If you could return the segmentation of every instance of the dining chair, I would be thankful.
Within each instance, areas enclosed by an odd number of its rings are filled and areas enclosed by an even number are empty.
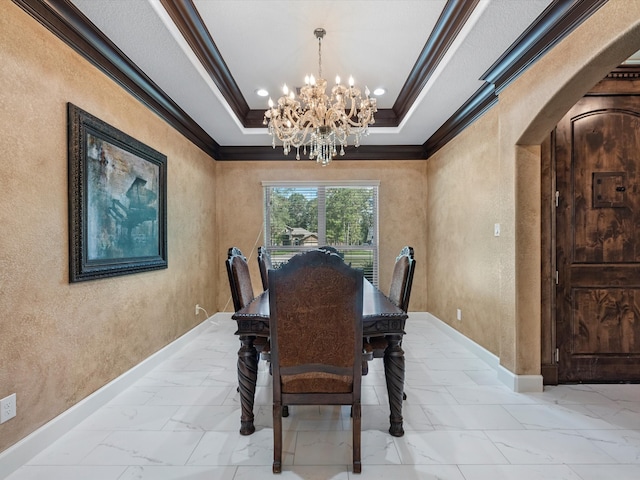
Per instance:
[[[271,258],[265,246],[258,247],[258,253],[257,258],[263,289],[264,290],[268,290],[268,270],[273,268]]]
[[[238,247],[231,247],[228,251],[226,265],[234,309],[236,312],[254,300],[254,293],[247,260]],[[255,337],[254,343],[258,356],[264,360],[269,361],[269,356],[270,346],[268,338],[262,337]]]
[[[388,298],[404,311],[407,312],[409,303],[415,267],[414,250],[409,246],[402,247],[402,249],[395,262]]]
[[[279,269],[269,271],[269,298],[270,310],[271,358],[273,370],[273,414],[274,452],[273,473],[280,473],[282,468],[282,405],[351,405],[353,473],[361,473],[361,388],[363,273],[346,265],[338,255],[320,250],[313,250],[296,256]]]
[[[388,297],[392,302],[406,313],[408,310],[411,291],[415,268],[414,249],[410,246],[405,246],[401,250],[395,261]],[[369,337],[364,340],[364,346],[365,354],[368,359],[379,358],[383,358],[385,349],[388,345],[388,340],[384,337]],[[366,375],[368,371],[368,365],[363,361],[363,374]]]
[[[254,299],[254,295],[247,259],[237,247],[231,247],[228,251],[228,256],[226,264],[232,298],[234,305],[234,310],[237,311],[244,307]]]

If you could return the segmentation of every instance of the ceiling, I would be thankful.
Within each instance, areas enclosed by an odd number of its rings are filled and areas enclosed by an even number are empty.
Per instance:
[[[353,158],[425,158],[496,102],[498,92],[527,66],[598,8],[604,0],[185,0],[13,0],[34,15],[34,4],[45,4],[48,17],[52,12],[66,23],[62,29],[49,19],[49,27],[116,79],[218,160],[285,158],[280,148],[274,152],[262,121],[268,100],[255,94],[258,88],[267,89],[274,100],[281,95],[281,85],[300,86],[306,74],[318,74],[318,43],[313,33],[320,26],[327,31],[322,43],[322,72],[326,79],[354,77],[357,87],[384,88],[387,93],[377,98],[379,112],[369,136],[362,140],[360,157],[350,146],[347,153]]]

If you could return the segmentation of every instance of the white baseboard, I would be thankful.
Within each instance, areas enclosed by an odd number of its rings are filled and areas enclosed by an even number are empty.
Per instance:
[[[515,392],[522,393],[539,393],[543,392],[543,379],[542,375],[517,375],[500,365],[498,371],[498,380],[500,381]]]
[[[102,387],[65,411],[0,454],[0,478],[4,478],[22,466],[48,446],[118,395],[199,335],[203,331],[211,326],[212,322],[218,323],[216,316],[221,315],[230,316],[224,313],[215,315],[204,321],[177,339],[126,372]]]
[[[543,379],[542,375],[517,375],[502,366],[498,357],[473,341],[430,313],[427,313],[427,320],[451,337],[471,351],[488,365],[496,371],[498,380],[513,391],[518,393],[533,392],[543,392]]]

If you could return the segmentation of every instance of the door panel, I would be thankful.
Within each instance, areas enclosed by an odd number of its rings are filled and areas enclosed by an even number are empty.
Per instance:
[[[640,173],[637,168],[640,157],[640,96],[607,96],[603,97],[585,97],[565,116],[556,128],[556,178],[559,200],[556,216],[556,260],[559,274],[556,295],[556,320],[557,344],[559,351],[558,382],[609,382],[640,381]]]
[[[572,336],[574,340],[573,353],[580,355],[617,355],[621,353],[640,353],[640,342],[637,334],[638,318],[638,305],[636,299],[640,299],[640,289],[574,289],[574,321],[572,325]]]

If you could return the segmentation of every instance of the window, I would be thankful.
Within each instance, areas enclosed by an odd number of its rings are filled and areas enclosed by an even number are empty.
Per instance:
[[[364,182],[263,182],[264,192],[264,204],[265,246],[270,254],[274,268],[286,261],[297,253],[326,245],[336,248],[345,261],[355,268],[362,268],[365,276],[373,285],[378,286],[378,181],[366,181]]]

